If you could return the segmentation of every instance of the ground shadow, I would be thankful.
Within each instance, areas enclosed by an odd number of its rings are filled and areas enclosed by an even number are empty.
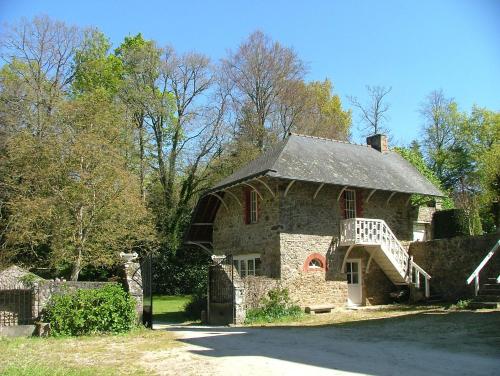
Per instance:
[[[395,374],[424,374],[430,372],[434,374],[489,374],[494,369],[500,367],[500,311],[484,313],[462,312],[424,312],[405,316],[327,325],[300,327],[177,327],[171,329],[180,332],[189,332],[187,338],[182,338],[178,341],[201,347],[191,352],[211,357],[243,357],[254,356],[281,360],[333,370],[346,371],[376,375]]]

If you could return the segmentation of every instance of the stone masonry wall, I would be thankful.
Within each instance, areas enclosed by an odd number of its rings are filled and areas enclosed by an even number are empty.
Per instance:
[[[280,274],[279,226],[278,212],[279,214],[278,201],[262,184],[253,182],[264,198],[258,200],[258,223],[252,224],[245,224],[244,218],[245,192],[244,186],[235,187],[229,190],[239,198],[242,206],[232,197],[228,194],[224,195],[228,210],[222,204],[216,216],[213,228],[213,250],[218,255],[240,255],[256,253],[261,255],[262,273],[267,276],[277,278]],[[275,182],[267,180],[272,189],[276,189]]]
[[[431,293],[441,295],[446,299],[451,301],[466,297],[472,297],[474,291],[473,284],[466,286],[466,280],[499,239],[500,235],[498,233],[472,237],[456,237],[448,239],[441,239],[424,242],[414,242],[410,244],[409,253],[414,256],[414,261],[431,275],[430,285]],[[486,266],[480,276],[480,281],[484,282],[487,277],[492,277],[500,275],[500,257],[497,251],[497,253]]]
[[[288,287],[293,299],[303,306],[308,305],[330,303],[343,306],[347,300],[347,288],[346,275],[340,272],[340,265],[342,261],[342,250],[335,246],[339,241],[340,222],[343,218],[341,210],[342,203],[336,200],[342,187],[325,185],[314,200],[313,197],[319,184],[296,182],[290,188],[285,198],[284,193],[289,182],[273,179],[265,179],[274,193],[275,197],[260,183],[253,181],[263,196],[263,200],[259,200],[259,221],[255,224],[244,224],[244,210],[233,197],[226,193],[225,198],[228,209],[221,206],[215,220],[213,236],[214,250],[216,254],[231,254],[235,255],[256,253],[261,255],[262,274],[282,287]],[[357,191],[357,201],[361,208],[360,216],[367,218],[377,218],[385,220],[399,240],[412,240],[415,213],[406,203],[409,196],[405,194],[395,194],[387,205],[390,192],[375,191],[368,203],[363,202],[371,191],[361,189]],[[364,299],[367,304],[378,304],[386,302],[389,293],[394,287],[376,264],[372,262],[370,273],[364,276]],[[247,282],[245,294],[245,303],[248,307],[256,305],[257,295],[264,295],[268,289],[256,282]],[[313,253],[317,253],[325,257],[328,270],[307,270],[303,267],[308,257]],[[231,192],[235,194],[244,206],[244,187],[231,187]],[[366,268],[367,257],[363,256],[362,268]],[[269,283],[264,286],[270,286],[275,284]]]

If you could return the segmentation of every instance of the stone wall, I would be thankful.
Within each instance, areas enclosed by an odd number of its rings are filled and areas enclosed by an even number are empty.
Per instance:
[[[262,199],[258,198],[258,222],[254,224],[245,224],[244,211],[246,186],[238,186],[229,190],[238,197],[239,202],[227,193],[225,199],[228,209],[221,205],[214,222],[213,231],[213,248],[216,255],[239,255],[257,253],[261,255],[262,269],[263,274],[270,277],[279,277],[280,273],[279,226],[278,212],[279,214],[278,200],[259,182],[253,183],[262,195]],[[275,182],[266,179],[272,189],[276,189]]]
[[[409,249],[410,254],[414,256],[414,261],[431,275],[430,286],[432,294],[438,294],[451,301],[466,297],[472,297],[474,292],[473,283],[467,287],[466,280],[499,239],[499,234],[488,234],[488,235],[469,237],[458,237],[447,239],[441,239],[424,242],[412,242]],[[484,269],[480,276],[480,280],[485,281],[486,276],[498,276],[500,272],[500,257],[497,253]]]
[[[257,253],[261,255],[262,275],[274,283],[262,284],[249,278],[245,290],[245,306],[252,307],[275,284],[288,288],[293,299],[302,306],[329,303],[336,305],[344,305],[347,301],[347,288],[346,275],[340,271],[342,260],[342,250],[336,247],[340,230],[340,222],[343,218],[342,202],[337,200],[342,187],[325,185],[314,200],[313,196],[320,184],[296,182],[292,185],[285,198],[285,190],[290,182],[264,178],[274,193],[274,197],[262,183],[252,181],[264,198],[259,199],[259,221],[255,224],[244,224],[244,208],[229,194],[224,195],[228,208],[221,206],[214,221],[213,244],[214,252],[219,255],[236,255]],[[376,191],[366,203],[370,190],[357,189],[357,202],[360,207],[358,215],[367,218],[377,218],[385,220],[398,238],[404,241],[413,240],[413,223],[420,214],[406,205],[409,195],[405,194],[395,194],[387,205],[390,192]],[[389,293],[394,287],[376,264],[372,262],[370,274],[364,275],[364,299],[367,304],[378,304],[387,302]],[[303,265],[314,252],[326,258],[326,266],[321,270],[306,270]],[[244,192],[246,188],[239,186],[231,188],[231,192],[236,195],[243,206],[245,202]],[[363,267],[366,267],[367,257],[363,256]]]
[[[41,313],[46,306],[52,296],[56,294],[63,294],[75,291],[79,289],[94,289],[103,287],[109,284],[115,282],[95,282],[75,281],[43,280],[36,285],[34,290],[37,297],[38,305],[37,307],[38,313]]]

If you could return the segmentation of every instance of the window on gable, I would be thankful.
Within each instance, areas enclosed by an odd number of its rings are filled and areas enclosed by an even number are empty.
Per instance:
[[[346,189],[344,192],[344,218],[346,219],[355,218],[356,216],[356,194],[355,190]]]

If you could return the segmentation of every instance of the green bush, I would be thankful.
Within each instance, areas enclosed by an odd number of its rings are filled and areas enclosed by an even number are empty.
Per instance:
[[[470,305],[472,301],[472,299],[463,299],[465,300],[460,300],[455,304],[450,307],[451,309],[460,310],[465,310],[470,309]]]
[[[101,333],[114,333],[127,332],[135,326],[136,322],[135,300],[121,286],[114,284],[95,289],[79,289],[72,292],[68,291],[61,294],[54,294],[49,302],[42,315],[43,321],[51,323],[51,334],[56,336],[67,335],[74,336]]]
[[[265,297],[261,300],[259,308],[248,310],[245,322],[247,323],[280,321],[281,320],[301,317],[303,313],[300,307],[294,304],[291,300],[288,289],[284,288],[276,288],[268,292],[267,297]]]
[[[206,290],[199,289],[191,296],[189,302],[185,305],[184,310],[186,317],[192,320],[200,320],[202,311],[207,309],[207,299]]]
[[[436,211],[433,216],[433,237],[436,239],[449,238],[459,236],[469,235],[469,228],[467,219],[465,213],[464,209],[450,209],[448,210]]]

